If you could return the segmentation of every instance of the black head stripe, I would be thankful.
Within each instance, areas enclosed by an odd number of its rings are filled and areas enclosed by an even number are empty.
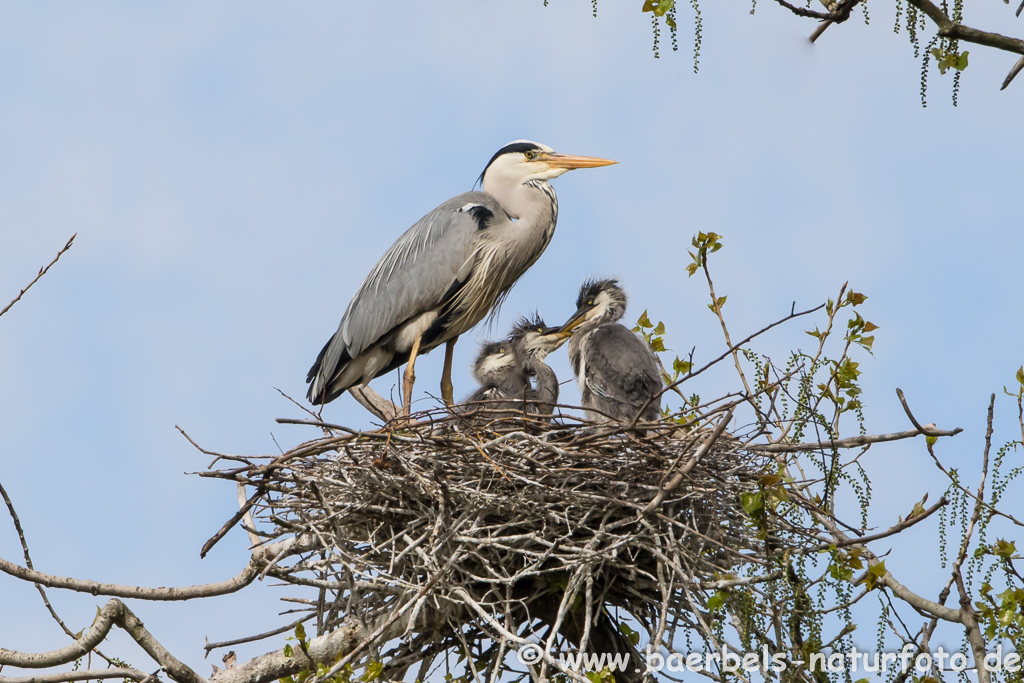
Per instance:
[[[492,157],[478,178],[477,183],[482,183],[485,174],[491,164],[502,155],[510,153],[524,153],[528,151],[544,151],[541,147],[535,143],[526,141],[522,141],[509,144],[498,150]]]
[[[513,342],[523,338],[528,333],[533,330],[546,327],[545,323],[538,313],[534,312],[531,316],[521,316],[516,322],[510,332],[508,339]]]
[[[587,300],[595,298],[602,291],[622,291],[617,279],[602,279],[604,280],[589,279],[582,284],[577,301],[577,308],[582,307]]]

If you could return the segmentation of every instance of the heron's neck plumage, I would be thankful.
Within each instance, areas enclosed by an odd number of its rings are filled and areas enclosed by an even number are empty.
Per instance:
[[[504,297],[523,273],[540,257],[552,238],[557,220],[557,198],[551,185],[542,180],[530,180],[508,189],[485,188],[510,218],[519,220],[501,221],[487,229],[479,231],[475,265],[472,276],[455,301],[456,319],[445,334],[455,336],[469,329],[489,313],[496,314]]]
[[[546,248],[553,235],[557,219],[558,205],[554,189],[544,180],[531,180],[518,186],[505,197],[495,197],[509,216],[518,219],[495,230],[485,231],[481,237],[481,250],[490,251],[493,258],[483,258],[480,262],[487,265],[488,275],[495,278],[496,283],[500,283],[500,290],[505,292],[536,261]]]

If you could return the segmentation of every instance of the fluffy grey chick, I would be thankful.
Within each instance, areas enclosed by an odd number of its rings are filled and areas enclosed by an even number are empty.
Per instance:
[[[639,421],[656,421],[660,415],[660,394],[663,383],[655,356],[646,343],[619,322],[626,310],[626,295],[616,279],[587,280],[581,288],[577,302],[577,310],[561,330],[574,332],[569,344],[569,355],[580,388],[582,405],[587,411],[589,418],[597,422],[632,422],[642,410]]]
[[[512,344],[509,340],[483,342],[473,368],[473,374],[481,386],[470,396],[463,401],[464,404],[485,401],[510,400],[523,395],[524,385]],[[490,409],[506,407],[504,403],[500,404],[489,403],[480,405],[469,405],[464,407],[462,411],[480,408]]]
[[[523,385],[522,393],[519,397],[528,400],[527,413],[551,416],[559,394],[559,386],[556,374],[544,361],[549,354],[559,348],[572,335],[571,331],[556,327],[548,327],[536,312],[531,318],[522,317],[514,325],[508,339],[512,343],[517,363],[517,369]]]

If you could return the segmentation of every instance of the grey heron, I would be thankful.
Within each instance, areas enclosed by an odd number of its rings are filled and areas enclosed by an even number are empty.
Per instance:
[[[625,293],[616,280],[588,280],[582,285],[577,302],[577,310],[561,329],[574,332],[569,344],[569,355],[580,388],[582,405],[587,410],[589,418],[597,422],[631,422],[639,415],[640,420],[648,422],[657,420],[660,414],[660,398],[663,382],[654,353],[643,340],[617,321],[624,315],[627,303]]]
[[[522,393],[522,382],[512,345],[506,340],[484,342],[474,363],[473,374],[481,386],[462,403],[473,403],[509,399]],[[471,409],[479,406],[468,406]]]
[[[547,327],[539,316],[535,315],[531,318],[522,318],[515,324],[509,337],[512,342],[519,372],[523,381],[525,398],[530,402],[526,411],[533,414],[551,415],[559,394],[559,384],[555,373],[545,362],[546,357],[561,346],[572,334],[572,330],[564,330],[559,327]]]
[[[446,343],[441,395],[448,404],[452,401],[451,364],[455,341],[501,303],[514,284],[545,250],[554,233],[558,208],[556,195],[548,181],[573,169],[606,166],[617,162],[598,158],[561,154],[542,144],[522,140],[510,143],[496,152],[480,176],[482,191],[466,192],[443,203],[414,224],[390,247],[359,287],[348,306],[334,335],[325,345],[307,375],[308,399],[315,405],[332,401],[345,391],[405,364],[402,393],[406,412],[410,408],[416,357]]]
[[[514,409],[523,413],[523,399],[528,402],[524,409],[529,413],[550,415],[558,397],[558,382],[555,373],[544,361],[548,354],[557,349],[571,336],[571,332],[547,326],[536,314],[531,318],[519,318],[506,340],[484,343],[474,365],[474,375],[482,385],[465,403],[489,401],[485,407],[491,420],[505,415],[495,415],[494,410]],[[468,410],[480,406],[467,406]]]

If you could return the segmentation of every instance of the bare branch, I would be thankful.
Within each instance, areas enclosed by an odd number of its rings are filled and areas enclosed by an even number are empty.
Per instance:
[[[1014,65],[1009,72],[999,90],[1005,90],[1022,69],[1024,69],[1024,57],[1021,57]],[[1024,3],[1022,3],[1022,7],[1024,7]]]
[[[789,10],[794,14],[802,17],[815,18],[821,20],[828,20],[830,16],[829,14],[794,5],[784,0],[776,0],[777,3]]]
[[[947,504],[948,500],[943,496],[936,504],[919,514],[908,518],[894,525],[885,531],[872,535],[854,538],[849,538],[845,541],[840,541],[828,544],[824,544],[817,547],[802,549],[806,552],[818,552],[833,547],[843,547],[864,544],[892,536],[922,521]]]
[[[390,401],[384,398],[374,390],[367,384],[354,386],[349,390],[353,397],[365,408],[379,418],[386,422],[392,420],[399,412],[398,408]]]
[[[114,625],[121,627],[175,680],[181,683],[203,683],[204,679],[170,654],[144,627],[142,623],[123,602],[115,598],[108,601],[100,610],[90,628],[75,642],[63,648],[43,653],[21,653],[0,647],[0,665],[11,665],[23,668],[42,668],[56,666],[74,661],[91,651],[104,639]]]
[[[60,250],[52,261],[46,266],[41,268],[36,276],[27,286],[23,288],[15,298],[2,309],[0,309],[0,316],[4,315],[14,304],[18,302],[27,291],[59,260],[62,255],[70,249],[77,234],[76,232],[68,241],[64,247]]]
[[[226,581],[178,588],[152,588],[106,583],[56,576],[24,568],[0,557],[0,571],[20,579],[54,588],[60,588],[97,595],[158,601],[177,601],[211,597],[235,592],[250,584],[275,557],[302,552],[312,547],[309,538],[299,537],[261,546],[254,551],[249,563],[238,576]]]
[[[200,557],[204,559],[209,550],[218,542],[241,520],[248,514],[253,504],[265,494],[265,490],[257,486],[257,489],[252,496],[241,505],[239,510],[226,522],[222,526],[203,546],[200,553]],[[244,487],[240,489],[244,494]]]
[[[953,430],[940,430],[933,425],[922,427],[923,431],[917,429],[894,433],[875,435],[864,435],[837,440],[812,443],[795,443],[751,444],[747,446],[752,450],[770,453],[790,453],[805,452],[826,449],[845,449],[861,447],[870,444],[900,440],[914,437],[923,434],[927,436],[954,436],[962,432],[962,428],[957,428]]]
[[[985,665],[986,645],[977,621],[977,615],[973,607],[970,595],[966,589],[958,566],[954,570],[954,576],[960,597],[960,612],[965,630],[972,649],[979,683],[990,683],[990,673]]]
[[[277,635],[291,631],[298,625],[310,620],[317,615],[314,613],[296,620],[284,626],[260,634],[217,643],[209,643],[208,640],[204,648],[207,656],[211,650],[262,640]]]
[[[136,669],[124,668],[108,668],[106,669],[93,669],[42,674],[24,677],[8,677],[0,676],[0,683],[61,683],[86,680],[118,678],[123,679],[130,679],[141,682],[152,676]]]

